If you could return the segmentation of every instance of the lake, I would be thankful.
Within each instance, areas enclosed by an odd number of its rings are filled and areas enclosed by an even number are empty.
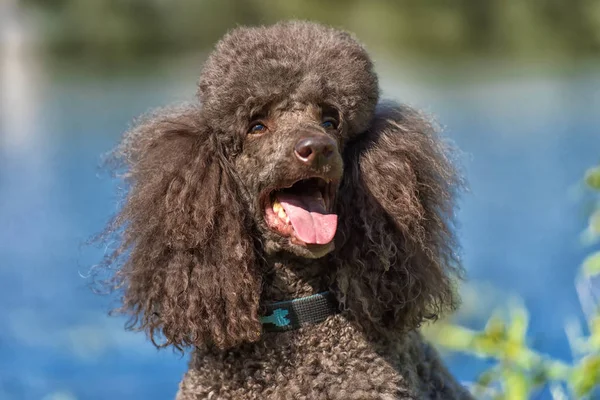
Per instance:
[[[100,68],[84,63],[53,62],[40,58],[15,59],[3,75],[0,145],[0,302],[4,307],[0,320],[0,398],[61,400],[86,399],[173,398],[188,359],[169,350],[157,351],[142,334],[123,331],[124,319],[106,316],[116,299],[93,294],[88,285],[89,268],[100,260],[104,250],[84,245],[116,211],[116,183],[98,169],[101,155],[112,148],[134,117],[156,106],[193,99],[201,60],[194,58],[148,59],[141,65]],[[531,310],[531,335],[535,349],[568,359],[570,353],[563,327],[568,319],[582,317],[573,283],[581,260],[590,250],[581,244],[580,235],[586,224],[586,195],[580,183],[584,170],[600,160],[600,68],[592,64],[550,67],[488,62],[442,65],[428,62],[406,63],[383,56],[375,57],[384,95],[419,107],[435,115],[449,137],[462,151],[460,158],[470,189],[461,197],[459,217],[463,259],[469,281],[463,289],[464,306],[458,318],[469,327],[481,327],[492,308],[517,297]],[[464,357],[448,358],[452,371],[463,381],[473,380],[483,363]]]

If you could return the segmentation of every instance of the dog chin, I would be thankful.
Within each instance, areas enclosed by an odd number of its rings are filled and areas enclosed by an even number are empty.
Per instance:
[[[327,244],[317,245],[301,245],[292,243],[288,238],[280,237],[276,239],[266,239],[264,249],[267,255],[272,255],[277,253],[284,252],[299,257],[309,259],[318,259],[324,257],[335,249],[334,240]]]

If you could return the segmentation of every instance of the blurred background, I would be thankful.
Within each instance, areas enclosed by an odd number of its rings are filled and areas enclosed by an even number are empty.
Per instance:
[[[563,326],[569,319],[582,317],[573,280],[587,249],[584,245],[590,199],[580,183],[585,170],[600,160],[600,0],[472,0],[448,1],[288,0],[178,0],[1,0],[0,5],[0,380],[0,399],[32,399],[61,400],[88,399],[173,398],[186,367],[188,356],[155,349],[142,334],[123,331],[124,320],[106,315],[116,299],[91,293],[89,268],[100,260],[104,251],[84,243],[99,231],[117,209],[116,182],[98,169],[102,155],[113,147],[135,117],[153,107],[192,99],[203,60],[218,38],[236,25],[265,24],[292,18],[320,21],[355,32],[373,56],[385,96],[416,106],[436,116],[447,136],[462,149],[460,160],[471,189],[462,196],[458,216],[468,281],[460,288],[464,305],[454,319],[466,327],[481,328],[493,308],[517,297],[531,311],[530,346],[563,360],[571,357]],[[462,381],[474,381],[487,361],[448,353],[447,360],[453,373]]]

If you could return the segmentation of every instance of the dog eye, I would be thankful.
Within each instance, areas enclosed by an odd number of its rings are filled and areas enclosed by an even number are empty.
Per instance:
[[[322,127],[326,129],[336,129],[337,127],[336,121],[335,121],[331,119],[326,119],[328,120],[324,120],[321,124]]]
[[[249,133],[261,133],[267,130],[266,126],[263,124],[259,122],[258,122],[251,124],[249,129],[248,132]]]

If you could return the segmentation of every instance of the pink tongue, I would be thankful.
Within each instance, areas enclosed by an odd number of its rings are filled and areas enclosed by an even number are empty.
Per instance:
[[[337,229],[337,215],[333,214],[326,214],[322,197],[319,191],[315,190],[313,193],[293,194],[283,192],[277,193],[277,198],[282,205],[295,231],[297,237],[307,244],[326,244],[332,241]]]

